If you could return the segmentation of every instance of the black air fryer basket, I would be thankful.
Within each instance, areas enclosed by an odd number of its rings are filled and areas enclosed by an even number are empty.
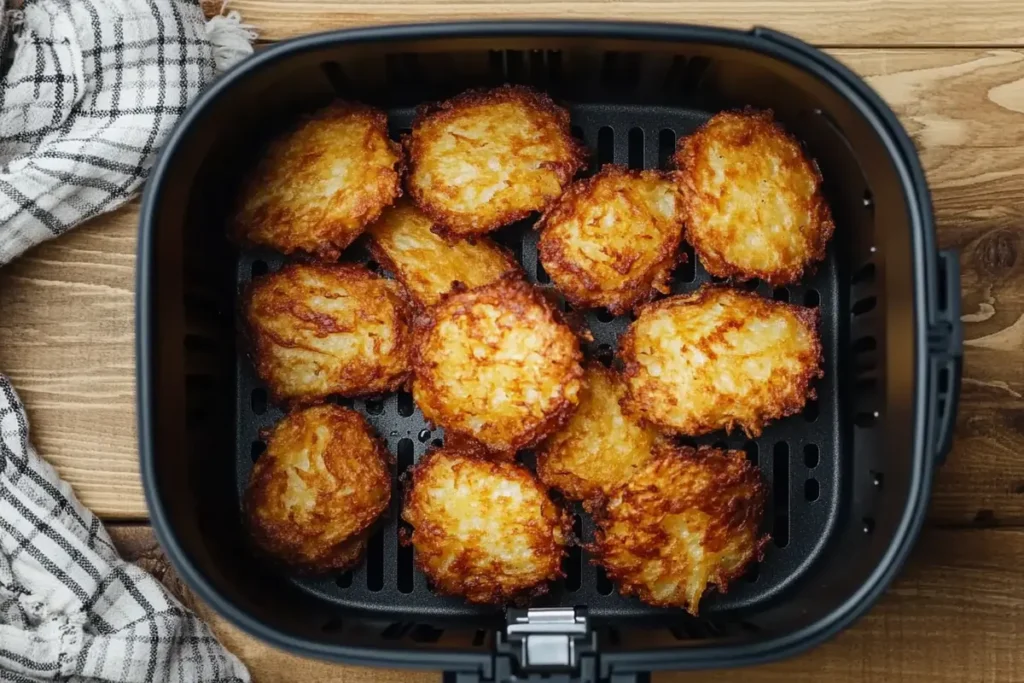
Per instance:
[[[153,525],[174,566],[200,596],[241,627],[272,644],[306,655],[359,664],[439,669],[466,681],[540,677],[626,680],[654,670],[703,668],[764,662],[804,651],[848,625],[877,599],[904,562],[924,519],[934,470],[949,450],[960,376],[959,276],[956,255],[936,250],[929,194],[913,146],[889,109],[856,75],[816,49],[770,30],[742,32],[701,27],[580,22],[523,22],[384,27],[312,36],[268,48],[217,81],[181,119],[150,180],[142,211],[138,271],[138,389],[142,469]],[[750,283],[761,295],[821,307],[826,375],[804,413],[772,424],[753,442],[738,434],[699,440],[745,449],[772,488],[764,529],[774,537],[763,562],[725,593],[706,596],[699,618],[621,597],[577,547],[565,562],[566,577],[527,611],[482,607],[434,594],[413,564],[412,550],[399,546],[399,495],[369,546],[366,562],[347,574],[315,579],[285,578],[256,562],[246,548],[239,515],[241,490],[263,446],[258,432],[280,418],[239,343],[237,295],[253,275],[280,267],[282,258],[268,252],[235,250],[224,235],[237,180],[250,167],[264,140],[300,115],[339,96],[386,108],[395,136],[410,125],[414,106],[474,87],[526,83],[568,105],[575,129],[594,155],[590,171],[609,161],[637,168],[664,168],[676,142],[722,108],[769,107],[819,163],[837,227],[825,264],[798,286],[773,290],[763,283]],[[378,400],[344,401],[368,416],[397,458],[396,478],[444,435],[430,430],[406,392]],[[528,220],[496,234],[519,256],[532,282],[550,286],[537,261],[535,234]],[[590,313],[591,355],[608,356],[629,320]],[[692,254],[675,275],[675,291],[691,291],[710,278]],[[368,260],[359,242],[342,258]],[[589,538],[590,519],[580,514],[577,532]]]

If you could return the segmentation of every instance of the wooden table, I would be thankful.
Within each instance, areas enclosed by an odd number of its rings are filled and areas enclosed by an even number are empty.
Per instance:
[[[919,146],[934,196],[941,246],[960,249],[967,345],[963,392],[954,451],[938,475],[929,522],[904,573],[867,617],[833,641],[799,658],[759,668],[696,675],[664,674],[660,680],[741,681],[896,681],[947,682],[1024,680],[1024,259],[1018,260],[1024,241],[1024,6],[1020,0],[831,0],[787,2],[780,0],[572,0],[548,3],[531,0],[352,0],[232,0],[268,43],[313,31],[370,24],[476,18],[591,17],[702,23],[740,27],[760,24],[787,31],[823,47],[864,76],[893,107]],[[246,636],[196,602],[169,571],[148,527],[138,472],[134,414],[133,281],[137,208],[134,204],[33,251],[0,272],[0,369],[10,376],[29,408],[35,444],[73,485],[83,501],[103,517],[125,553],[163,577],[190,604],[211,619],[221,638],[249,665],[257,681],[435,680],[435,676],[333,666],[285,655]]]

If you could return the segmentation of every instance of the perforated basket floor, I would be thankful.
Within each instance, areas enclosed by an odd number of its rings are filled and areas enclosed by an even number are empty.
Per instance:
[[[800,285],[773,290],[763,283],[749,283],[760,295],[821,308],[825,377],[815,385],[818,396],[802,413],[768,426],[760,438],[748,442],[741,433],[711,435],[696,441],[743,449],[759,467],[771,490],[764,529],[774,536],[763,562],[723,594],[708,593],[700,608],[704,616],[754,608],[789,587],[817,556],[836,513],[839,487],[841,446],[838,355],[840,298],[835,254],[830,250],[827,261]],[[412,550],[398,545],[400,495],[394,495],[390,509],[369,544],[366,561],[352,572],[315,579],[291,579],[302,589],[324,601],[373,614],[383,620],[429,621],[440,619],[475,621],[501,613],[499,608],[466,605],[462,600],[433,594],[424,575],[414,569]],[[708,119],[709,113],[681,108],[610,105],[570,106],[575,134],[584,140],[592,153],[591,174],[602,164],[613,162],[636,168],[666,168],[677,138],[687,134]],[[564,565],[566,577],[534,605],[587,606],[593,619],[653,618],[678,611],[657,609],[619,595],[600,569],[591,565],[586,553],[574,547]],[[396,493],[399,476],[432,446],[444,443],[441,429],[430,430],[407,392],[376,400],[339,401],[366,415],[396,457]],[[267,402],[267,394],[245,353],[237,354],[236,459],[237,490],[240,499],[253,463],[265,449],[258,433],[281,419],[282,411]],[[551,287],[537,260],[536,237],[528,220],[500,230],[494,237],[515,252],[531,281],[543,287]],[[629,316],[613,317],[601,310],[585,314],[595,341],[585,347],[588,354],[607,361],[615,351],[618,337],[632,321]],[[284,258],[268,251],[241,252],[236,269],[239,292],[254,275],[279,268]],[[689,292],[711,279],[690,251],[689,260],[676,271],[673,293]],[[413,113],[410,108],[389,111],[393,136],[409,126]],[[577,533],[589,541],[593,523],[577,509]],[[344,255],[343,260],[367,261],[366,251],[358,242]],[[522,459],[533,464],[529,453]]]

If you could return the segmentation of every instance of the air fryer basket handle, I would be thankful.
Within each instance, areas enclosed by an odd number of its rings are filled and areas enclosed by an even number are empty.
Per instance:
[[[951,448],[962,382],[963,336],[960,299],[960,270],[958,254],[954,251],[944,250],[938,252],[938,288],[934,318],[931,322],[929,332],[929,362],[930,373],[928,387],[931,394],[929,398],[933,429],[931,445],[938,464],[944,462]]]

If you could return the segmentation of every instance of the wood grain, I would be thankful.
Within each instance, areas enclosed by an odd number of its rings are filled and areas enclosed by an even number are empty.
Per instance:
[[[502,3],[483,0],[367,0],[360,2],[339,2],[335,0],[288,0],[286,10],[280,0],[233,0],[230,8],[239,10],[247,22],[259,28],[262,39],[277,40],[320,31],[371,25],[482,19],[599,19],[702,24],[742,29],[760,25],[793,34],[814,44],[836,46],[951,45],[1024,45],[1024,5],[1014,0],[989,0],[985,2],[964,2],[960,0],[937,0],[928,3],[912,0],[802,0],[782,3],[777,0],[638,0],[631,1],[573,0],[546,2],[539,0],[510,0]]]
[[[705,681],[764,683],[872,682],[937,683],[1005,681],[1008,673],[1024,671],[1024,624],[1007,616],[1024,612],[1024,582],[1019,581],[1019,568],[1024,562],[1024,530],[926,529],[901,577],[868,615],[834,640],[802,656],[775,664],[752,668],[693,674],[664,674],[654,677],[658,683]],[[224,644],[249,667],[255,682],[301,681],[305,683],[362,682],[386,683],[438,681],[438,674],[365,669],[327,664],[286,654],[261,643],[226,622],[187,590],[171,569],[147,526],[111,526],[111,534],[125,557],[157,575],[188,605],[206,618]]]
[[[938,476],[932,514],[934,524],[1024,524],[1024,372],[1024,212],[1024,50],[920,49],[880,50],[846,49],[832,51],[871,82],[895,109],[918,143],[933,192],[941,245],[962,251],[963,295],[967,344],[964,391],[954,452]],[[36,249],[0,273],[0,369],[10,375],[29,406],[38,446],[73,484],[85,503],[107,519],[144,519],[146,514],[137,474],[133,398],[132,302],[135,207],[130,207]]]
[[[28,409],[34,445],[73,486],[84,503],[106,518],[145,518],[146,512],[138,471],[134,411],[134,272],[137,214],[137,204],[95,220],[58,239],[34,249],[0,271],[0,370],[9,376]]]

